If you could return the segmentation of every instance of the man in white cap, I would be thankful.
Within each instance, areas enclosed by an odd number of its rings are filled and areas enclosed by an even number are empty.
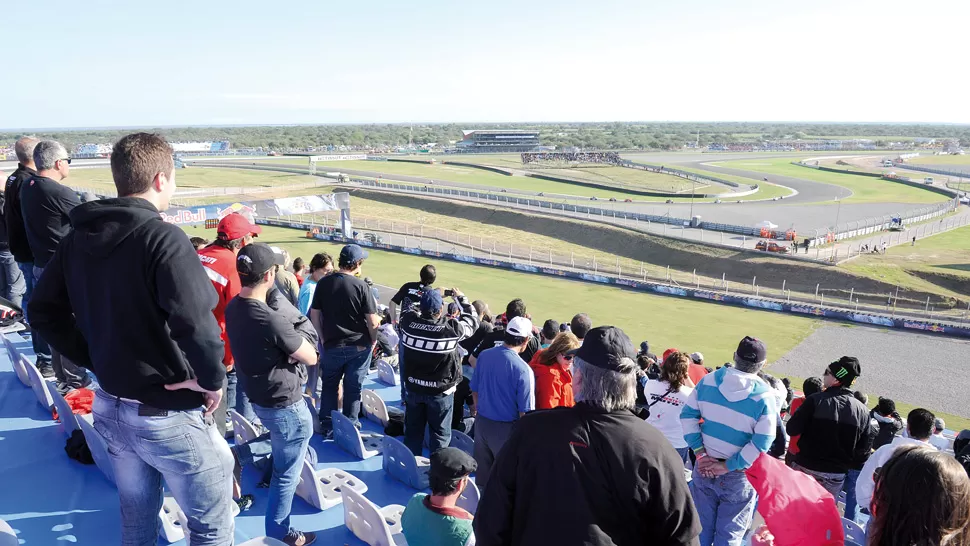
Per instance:
[[[532,339],[532,321],[525,317],[518,316],[509,321],[504,333],[503,345],[482,351],[476,362],[475,372],[470,383],[474,404],[472,412],[476,416],[474,455],[478,465],[476,484],[482,491],[486,486],[492,464],[511,433],[514,422],[535,408],[534,393],[535,381],[533,371],[519,355],[526,349]]]
[[[690,355],[691,362],[688,368],[688,374],[692,382],[697,385],[700,381],[708,372],[704,366],[704,357],[702,353],[698,352],[695,352]]]

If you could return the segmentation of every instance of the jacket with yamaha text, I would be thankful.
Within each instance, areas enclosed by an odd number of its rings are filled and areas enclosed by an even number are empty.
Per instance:
[[[407,313],[402,316],[400,322],[400,334],[403,351],[405,382],[408,389],[416,393],[429,394],[437,394],[442,393],[456,386],[462,379],[461,360],[457,351],[459,341],[474,334],[479,324],[479,319],[475,310],[466,297],[462,296],[459,300],[462,311],[458,319],[443,317],[432,319],[417,313]]]

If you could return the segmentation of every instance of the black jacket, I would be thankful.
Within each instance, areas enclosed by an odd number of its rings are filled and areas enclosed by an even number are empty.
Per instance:
[[[461,360],[458,355],[458,342],[473,335],[479,324],[477,313],[466,297],[462,296],[458,301],[463,311],[458,319],[450,319],[446,317],[435,319],[426,318],[421,314],[409,312],[404,313],[399,321],[400,335],[403,352],[401,356],[406,363],[402,379],[409,390],[424,394],[439,394],[457,385],[462,379]]]
[[[903,421],[900,415],[894,411],[888,418],[879,414],[874,408],[870,413],[874,436],[872,449],[877,449],[892,442],[894,438],[904,427]]]
[[[33,263],[33,258],[25,230],[20,198],[20,189],[24,182],[35,174],[35,171],[21,164],[15,172],[7,179],[4,192],[3,215],[11,252],[18,263]]]
[[[872,438],[869,411],[853,394],[851,390],[840,387],[832,387],[824,391],[809,395],[788,421],[786,429],[789,435],[801,435],[798,442],[799,452],[795,457],[795,462],[810,470],[829,473],[845,473],[851,468],[858,468],[859,461],[865,461],[871,452]]]
[[[41,268],[46,267],[61,241],[71,230],[70,212],[81,203],[76,192],[52,179],[35,174],[20,187],[20,206],[23,214],[28,242],[34,258],[34,266]]]
[[[606,412],[579,402],[574,408],[563,407],[529,413],[517,422],[510,437],[499,452],[475,516],[474,529],[478,546],[588,545],[621,546],[697,544],[701,528],[684,474],[684,463],[662,434],[630,411]]]
[[[184,410],[202,406],[203,394],[186,390],[166,391],[163,386],[193,378],[206,390],[218,390],[224,385],[223,344],[213,310],[218,299],[189,239],[179,228],[163,221],[154,206],[144,199],[128,197],[90,202],[75,208],[70,217],[75,229],[65,237],[34,290],[28,307],[32,326],[58,351],[80,365],[94,370],[102,389],[113,395],[134,399],[158,408]]]

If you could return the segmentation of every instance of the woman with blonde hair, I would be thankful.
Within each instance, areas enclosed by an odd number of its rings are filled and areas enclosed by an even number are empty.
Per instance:
[[[581,344],[576,336],[569,332],[563,332],[556,335],[549,347],[543,349],[536,353],[529,364],[535,374],[535,409],[548,409],[558,407],[570,407],[576,404],[573,396],[571,364],[573,358],[572,351],[579,348]]]
[[[950,455],[928,447],[916,445],[899,448],[890,460],[877,471],[876,487],[870,508],[872,517],[868,534],[868,546],[970,546],[970,478],[962,466]]]
[[[681,412],[695,386],[689,377],[690,356],[686,353],[677,351],[671,354],[662,362],[659,379],[649,380],[644,384],[644,393],[647,404],[644,411],[648,413],[646,420],[664,435],[686,463],[689,459],[689,449],[684,434],[680,418]]]

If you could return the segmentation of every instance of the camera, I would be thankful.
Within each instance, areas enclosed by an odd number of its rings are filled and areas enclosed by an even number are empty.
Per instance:
[[[454,295],[454,291],[451,289],[445,289],[443,293],[444,297],[453,297]]]

